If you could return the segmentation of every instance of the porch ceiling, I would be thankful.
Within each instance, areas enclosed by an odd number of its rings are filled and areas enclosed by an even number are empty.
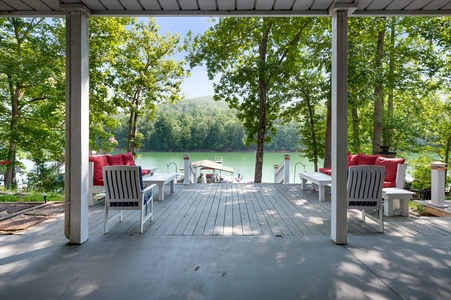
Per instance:
[[[328,15],[330,10],[336,7],[350,7],[354,15],[362,16],[391,15],[451,15],[451,0],[342,0],[338,1],[330,0],[197,0],[0,0],[0,15],[7,16],[64,16],[64,8],[82,8],[90,12],[92,16],[126,16],[140,15],[173,16],[189,15],[194,16],[210,16],[271,15],[324,16]]]

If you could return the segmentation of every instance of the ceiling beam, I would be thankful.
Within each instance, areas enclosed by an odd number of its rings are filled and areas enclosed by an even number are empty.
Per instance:
[[[59,8],[64,12],[69,11],[79,11],[84,13],[88,15],[89,17],[92,13],[91,11],[88,7],[81,3],[71,3],[69,4],[60,4]]]
[[[331,16],[337,12],[340,11],[348,11],[348,16],[353,14],[357,9],[358,7],[358,3],[347,3],[333,2],[329,8],[328,11],[330,16]]]

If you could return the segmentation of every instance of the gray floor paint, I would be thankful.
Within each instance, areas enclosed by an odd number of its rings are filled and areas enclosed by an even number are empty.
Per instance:
[[[201,237],[185,236],[148,236],[138,234],[129,235],[105,235],[91,237],[89,241],[80,246],[67,245],[63,234],[50,237],[37,236],[34,240],[23,236],[0,236],[0,299],[327,299],[451,299],[451,243],[449,238],[421,237],[349,236],[349,243],[345,246],[337,246],[327,237],[290,236],[286,237],[260,236],[251,237],[217,236]]]

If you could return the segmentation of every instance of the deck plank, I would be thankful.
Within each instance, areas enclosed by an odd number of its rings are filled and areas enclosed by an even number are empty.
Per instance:
[[[322,233],[319,230],[313,223],[308,220],[307,215],[309,215],[311,209],[308,204],[308,201],[302,198],[303,196],[299,185],[284,185],[280,186],[275,186],[280,192],[286,200],[285,209],[290,212],[293,219],[296,225],[300,230],[302,235],[318,235]]]
[[[247,184],[242,187],[245,195],[249,199],[250,203],[249,204],[252,208],[253,216],[251,219],[254,221],[253,232],[256,236],[257,234],[264,235],[270,235],[271,231],[265,217],[260,205],[259,204],[257,198],[258,193],[254,185],[247,185]]]
[[[197,222],[194,227],[194,222],[191,222],[189,227],[187,229],[192,230],[192,235],[203,235],[213,203],[215,189],[211,186],[205,188],[207,189],[202,189],[203,194],[200,200],[201,202],[193,217],[193,221],[197,219]]]
[[[240,209],[241,217],[243,221],[243,235],[250,236],[259,234],[259,230],[255,230],[259,227],[255,211],[250,200],[246,195],[247,194],[243,188],[245,186],[242,184],[240,185],[236,185],[238,196],[240,200]]]
[[[187,208],[184,212],[179,220],[178,219],[179,223],[176,228],[170,235],[191,235],[194,231],[195,226],[197,226],[198,218],[199,214],[195,212],[200,210],[199,205],[203,202],[202,200],[206,191],[202,189],[202,191],[195,193],[190,193],[189,197],[187,197]]]
[[[218,193],[219,191],[218,200],[219,200],[218,204],[218,208],[214,224],[213,235],[223,235],[224,233],[225,220],[226,216],[227,194],[225,190],[225,187],[221,185],[221,186],[218,187]]]
[[[323,202],[318,202],[317,193],[310,190],[302,191],[299,184],[218,184],[176,184],[175,193],[167,195],[164,201],[154,201],[154,221],[145,223],[144,230],[146,235],[175,236],[187,235],[220,236],[276,235],[286,236],[290,235],[299,236],[330,236],[331,218],[331,204],[329,199]],[[385,235],[403,237],[438,236],[451,236],[451,218],[441,217],[407,217],[395,216],[385,218]],[[348,210],[348,234],[355,235],[380,235],[377,222],[368,218],[366,222],[362,222],[360,210]],[[125,211],[123,222],[114,221],[109,224],[109,235],[116,236],[139,234],[139,212],[133,211]],[[89,236],[103,235],[104,207],[102,203],[89,208]],[[39,226],[43,229],[35,232],[39,235],[60,234],[64,231],[64,220],[63,215],[44,222]]]
[[[284,235],[283,234],[282,230],[278,226],[274,210],[272,209],[271,205],[268,205],[268,201],[266,201],[265,187],[263,184],[261,187],[256,189],[257,193],[256,196],[257,202],[260,207],[262,213],[269,227],[270,233],[270,234],[275,236],[282,235]]]
[[[154,205],[159,208],[158,212],[163,204],[163,207],[160,209],[164,211],[161,215],[156,211],[155,216],[155,220],[153,225],[157,225],[154,232],[152,226],[151,229],[152,234],[157,235],[170,235],[174,231],[178,224],[180,219],[183,215],[184,211],[189,204],[187,200],[194,196],[193,194],[196,189],[190,188],[185,189],[181,189],[172,195],[173,196],[178,195],[175,197],[168,197],[163,201],[154,201]]]
[[[220,196],[221,198],[220,190],[216,187],[212,187],[212,191],[210,194],[211,207],[209,207],[209,210],[207,216],[206,214],[207,219],[205,224],[205,228],[202,231],[202,235],[206,235],[208,236],[215,235],[214,233],[216,221],[217,218],[220,205]],[[201,230],[200,229],[198,229],[200,230],[196,230],[199,234]]]

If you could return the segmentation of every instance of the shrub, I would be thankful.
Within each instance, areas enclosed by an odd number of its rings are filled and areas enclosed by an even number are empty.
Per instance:
[[[28,189],[33,191],[40,192],[49,192],[64,193],[64,176],[57,170],[52,166],[48,166],[42,163],[43,164],[36,164],[34,169],[28,174],[28,182],[27,180]]]
[[[413,188],[419,190],[423,190],[431,187],[431,162],[434,161],[430,156],[422,155],[412,160],[412,166],[414,169],[411,176],[415,179],[412,185]],[[446,181],[449,185],[451,177],[450,174],[451,172],[447,172],[447,177]]]

